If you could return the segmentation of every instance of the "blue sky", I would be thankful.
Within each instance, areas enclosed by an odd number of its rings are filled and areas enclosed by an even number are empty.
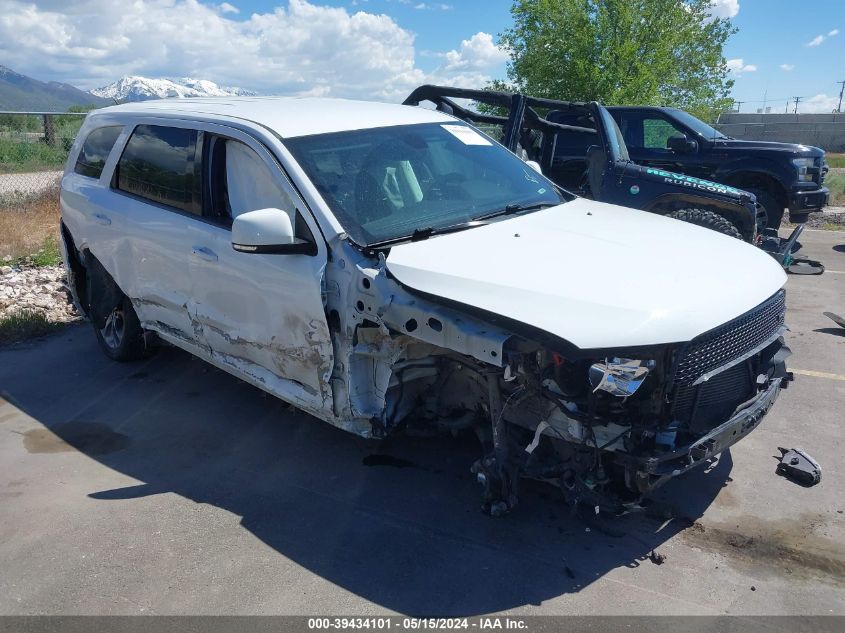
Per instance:
[[[63,81],[88,89],[108,84],[125,75],[197,77],[266,93],[341,96],[399,100],[416,85],[427,81],[477,86],[505,74],[506,53],[497,46],[498,34],[510,25],[510,0],[232,0],[136,0],[131,3],[118,0],[0,0],[0,63],[39,79]],[[829,111],[836,106],[840,80],[845,80],[845,0],[714,0],[716,14],[731,17],[738,30],[724,50],[736,82],[733,95],[747,112],[763,106],[764,97],[775,112],[784,110],[787,98],[803,97],[799,111]]]
[[[735,78],[734,99],[746,101],[741,111],[752,112],[763,105],[764,94],[773,111],[784,112],[786,99],[799,96],[811,101],[815,96],[820,107],[831,103],[818,98],[819,94],[838,97],[840,86],[835,83],[845,79],[845,0],[814,0],[810,2],[795,0],[740,0],[740,11],[732,20],[738,31],[730,40],[725,51],[726,59],[743,59],[743,64],[756,66],[756,71],[742,72]],[[820,44],[813,46],[808,45],[820,35],[825,38]],[[790,70],[784,70],[781,65],[795,66]],[[832,36],[827,35],[833,31],[843,31]],[[822,111],[831,111],[829,106]]]

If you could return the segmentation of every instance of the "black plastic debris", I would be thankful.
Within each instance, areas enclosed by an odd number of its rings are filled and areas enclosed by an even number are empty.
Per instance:
[[[776,469],[776,473],[804,486],[809,487],[819,483],[821,476],[821,468],[819,464],[803,450],[799,448],[786,449],[779,447],[778,449],[782,455],[780,461]]]
[[[830,312],[823,312],[823,315],[829,318],[835,322],[839,327],[845,328],[845,319],[838,315],[834,313]]]
[[[786,271],[793,274],[812,275],[822,274],[825,269],[821,262],[794,254],[802,247],[798,239],[804,229],[805,224],[798,224],[788,238],[780,238],[776,229],[764,229],[761,234],[760,247],[774,257],[783,267]]]
[[[648,557],[653,564],[658,565],[662,565],[666,559],[666,555],[659,553],[655,550],[652,550]]]

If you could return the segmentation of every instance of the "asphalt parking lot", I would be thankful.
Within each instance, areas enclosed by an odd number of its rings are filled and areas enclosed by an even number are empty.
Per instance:
[[[796,379],[761,426],[707,469],[686,474],[660,492],[662,507],[673,508],[671,520],[656,513],[595,522],[572,516],[549,489],[526,485],[515,513],[495,520],[479,513],[480,490],[469,471],[476,450],[469,438],[397,438],[381,443],[361,440],[328,426],[175,349],[165,348],[147,361],[122,365],[108,361],[99,351],[89,325],[76,325],[55,336],[0,352],[0,560],[0,614],[416,614],[475,615],[505,611],[518,614],[845,614],[845,432],[845,333],[821,314],[828,310],[845,315],[845,232],[807,231],[802,238],[805,254],[823,261],[829,270],[822,277],[791,276],[788,285],[791,363]],[[778,447],[802,446],[823,465],[822,484],[806,489],[774,474]]]

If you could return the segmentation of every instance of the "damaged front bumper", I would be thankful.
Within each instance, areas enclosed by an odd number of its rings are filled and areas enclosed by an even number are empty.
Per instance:
[[[658,479],[652,482],[650,487],[655,487],[669,478],[677,476],[707,461],[739,441],[759,425],[777,398],[784,382],[790,380],[789,377],[773,381],[765,391],[752,403],[746,408],[738,412],[730,419],[689,444],[657,456],[637,457],[619,454],[619,457],[629,466],[636,467],[638,471]]]

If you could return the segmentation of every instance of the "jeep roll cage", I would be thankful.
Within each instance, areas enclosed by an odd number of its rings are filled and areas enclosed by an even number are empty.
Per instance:
[[[598,111],[601,106],[596,102],[568,102],[527,96],[520,93],[514,93],[432,85],[419,86],[404,100],[402,104],[418,106],[425,101],[433,102],[439,111],[454,115],[463,120],[481,124],[495,124],[503,126],[504,134],[500,142],[511,151],[517,153],[524,133],[531,130],[542,132],[554,132],[559,131],[598,134],[607,151],[608,147],[601,127],[598,123]],[[555,110],[564,110],[568,113],[586,115],[592,118],[597,124],[594,128],[557,123],[549,120],[537,112],[536,108]],[[507,116],[478,112],[454,102],[455,98],[471,100],[508,111]],[[551,155],[538,158],[551,160]]]

